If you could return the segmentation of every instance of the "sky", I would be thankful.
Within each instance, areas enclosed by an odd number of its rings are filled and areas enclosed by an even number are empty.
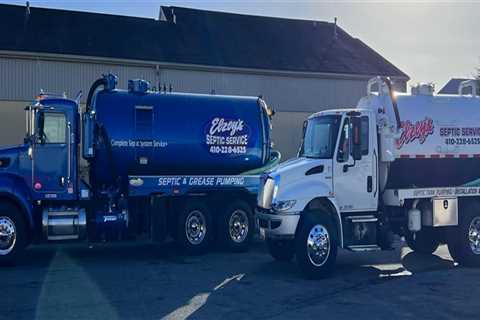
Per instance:
[[[451,77],[461,77],[470,78],[476,75],[476,68],[480,67],[480,0],[460,1],[346,1],[323,1],[265,0],[258,1],[246,0],[201,1],[133,0],[30,0],[30,6],[106,13],[153,18],[158,18],[160,5],[166,5],[267,16],[326,21],[332,22],[337,16],[339,25],[351,35],[360,39],[411,77],[410,85],[420,82],[434,82],[438,91]],[[1,3],[17,4],[24,5],[26,1],[8,0]]]

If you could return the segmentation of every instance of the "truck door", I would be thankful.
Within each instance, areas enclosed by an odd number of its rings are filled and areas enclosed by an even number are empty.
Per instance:
[[[69,173],[69,146],[67,142],[70,122],[67,121],[67,115],[63,112],[41,110],[38,116],[38,134],[33,149],[33,165],[32,184],[33,190],[44,197],[53,199],[62,198],[61,193],[67,193]]]
[[[377,211],[378,190],[377,175],[377,151],[374,143],[375,133],[375,126],[368,115],[363,115],[360,117],[361,125],[360,141],[361,145],[361,160],[354,160],[352,151],[353,147],[352,126],[352,122],[350,117],[346,116],[342,125],[338,144],[334,161],[334,193],[341,211],[343,212],[366,211]]]

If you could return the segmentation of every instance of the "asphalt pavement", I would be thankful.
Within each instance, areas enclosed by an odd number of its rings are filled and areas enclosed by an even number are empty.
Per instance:
[[[218,250],[202,256],[187,256],[180,254],[173,244],[160,245],[133,243],[102,244],[89,247],[83,244],[67,245],[44,245],[29,248],[26,256],[18,265],[0,268],[1,286],[0,319],[185,319],[314,319],[471,319],[479,317],[480,269],[462,268],[454,265],[445,246],[440,247],[434,255],[419,255],[404,247],[393,251],[364,253],[340,252],[335,273],[331,278],[315,281],[304,279],[294,263],[276,263],[266,252],[262,243],[256,242],[248,253],[234,254]]]

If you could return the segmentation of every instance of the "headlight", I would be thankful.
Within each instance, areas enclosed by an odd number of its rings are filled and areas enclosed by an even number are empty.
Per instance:
[[[278,182],[275,182],[273,190],[272,199],[273,203],[275,201],[278,191]]]
[[[267,177],[265,181],[260,187],[257,201],[257,205],[262,208],[269,209],[270,209],[274,198],[275,188],[275,182],[273,178]]]
[[[276,211],[280,211],[281,212],[286,211],[290,209],[296,204],[296,200],[286,200],[284,201],[278,201],[272,204],[272,208]]]

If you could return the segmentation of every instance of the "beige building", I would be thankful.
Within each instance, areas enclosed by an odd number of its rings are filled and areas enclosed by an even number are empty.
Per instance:
[[[173,7],[161,7],[159,20],[110,15],[5,5],[0,5],[0,24],[3,30],[0,44],[0,144],[13,144],[22,142],[25,128],[23,109],[42,89],[47,92],[64,93],[73,98],[82,90],[84,101],[91,83],[103,73],[112,72],[119,76],[119,87],[126,87],[127,79],[140,78],[148,80],[155,88],[172,87],[174,91],[202,93],[262,96],[277,112],[274,119],[273,140],[286,159],[296,154],[300,140],[302,122],[312,113],[323,109],[353,106],[365,94],[367,80],[376,75],[391,76],[398,91],[404,91],[409,77],[359,40],[352,37],[335,24],[315,21],[283,19],[213,12]]]

